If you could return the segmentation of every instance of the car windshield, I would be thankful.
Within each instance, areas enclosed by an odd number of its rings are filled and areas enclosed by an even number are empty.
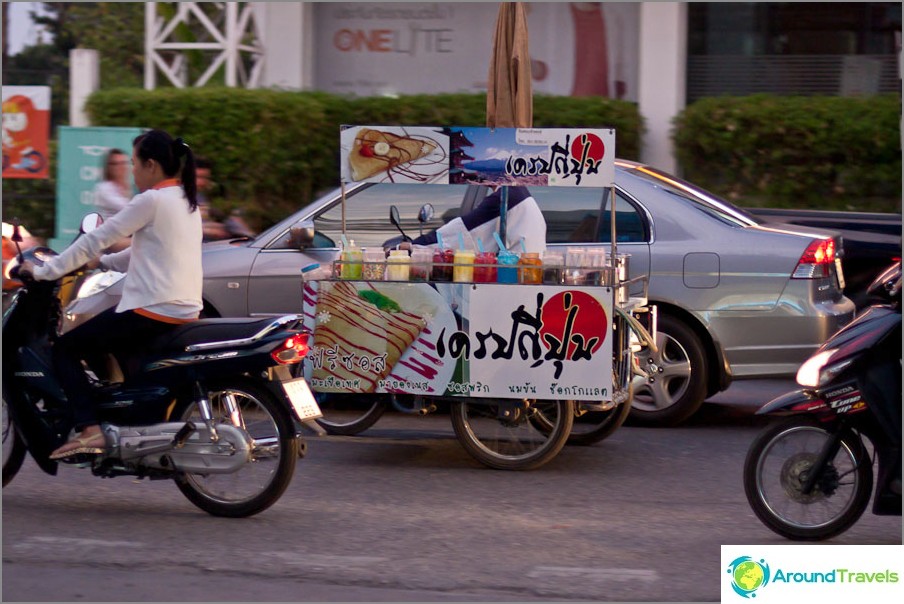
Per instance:
[[[699,187],[651,167],[638,165],[620,165],[621,168],[629,170],[634,175],[652,183],[661,189],[691,202],[702,211],[726,223],[744,227],[757,225],[761,222],[750,214],[727,201]]]

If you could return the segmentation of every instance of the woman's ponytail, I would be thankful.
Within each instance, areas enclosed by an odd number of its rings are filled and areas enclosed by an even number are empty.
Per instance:
[[[183,189],[192,211],[198,207],[197,197],[196,166],[194,155],[189,145],[180,137],[174,140],[173,144],[174,154],[177,159],[181,161],[182,168],[181,179]]]

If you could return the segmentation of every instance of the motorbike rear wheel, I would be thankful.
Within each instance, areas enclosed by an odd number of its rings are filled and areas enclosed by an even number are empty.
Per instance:
[[[802,541],[823,540],[838,535],[852,526],[864,512],[870,499],[873,483],[872,467],[869,455],[860,439],[852,435],[842,437],[841,445],[835,456],[824,469],[812,492],[805,494],[802,490],[802,484],[825,443],[831,436],[824,426],[804,417],[792,417],[768,427],[756,437],[749,449],[744,466],[744,484],[746,497],[756,516],[771,530],[789,539]]]
[[[28,448],[16,429],[10,416],[6,400],[5,390],[2,395],[2,486],[4,487],[13,479],[20,469],[24,461]]]
[[[176,479],[177,488],[197,507],[215,516],[232,517],[246,517],[259,513],[274,504],[286,490],[293,476],[300,446],[289,410],[267,389],[250,382],[235,380],[206,384],[214,424],[235,424],[227,409],[226,398],[233,397],[239,411],[238,424],[246,430],[253,440],[251,459],[237,472],[230,474],[214,474],[186,473]],[[183,402],[178,415],[182,420],[203,423],[199,410],[193,402]]]
[[[556,456],[564,446],[570,433],[574,419],[573,402],[563,400],[537,401],[491,400],[479,402],[453,402],[451,406],[451,418],[454,431],[461,444],[471,456],[491,468],[509,470],[525,470],[540,467]],[[540,413],[549,424],[550,430],[538,430],[531,418]]]

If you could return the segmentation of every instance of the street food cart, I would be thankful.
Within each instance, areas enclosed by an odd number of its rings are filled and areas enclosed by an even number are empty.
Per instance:
[[[459,231],[457,237],[441,237],[435,249],[359,250],[345,237],[340,258],[306,281],[303,289],[305,322],[314,334],[304,372],[324,411],[323,426],[333,433],[352,434],[369,427],[388,406],[424,414],[447,402],[455,434],[468,453],[486,465],[501,469],[533,469],[554,458],[568,440],[587,443],[603,439],[623,423],[631,403],[631,381],[641,371],[634,359],[635,350],[653,345],[644,278],[635,283],[628,279],[628,256],[617,252],[614,232],[610,251],[575,247],[562,250],[531,250],[505,229],[506,187],[514,185],[614,187],[615,130],[348,126],[341,128],[342,182],[488,184],[502,187],[499,230],[492,235],[500,250],[487,250],[481,240]]]

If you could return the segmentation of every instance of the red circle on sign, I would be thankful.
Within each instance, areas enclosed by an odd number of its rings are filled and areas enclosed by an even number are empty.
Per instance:
[[[584,158],[585,148],[586,145],[586,157],[597,162],[601,161],[605,154],[605,146],[602,140],[596,134],[590,133],[586,133],[575,138],[571,147],[571,155],[575,158]]]
[[[541,308],[541,326],[540,330],[541,340],[547,348],[552,348],[551,340],[561,342],[567,341],[566,360],[571,360],[577,348],[574,337],[579,336],[583,340],[582,347],[589,348],[592,354],[602,346],[608,332],[609,321],[604,308],[597,299],[584,291],[576,290],[570,290],[554,294]],[[573,312],[573,318],[569,327],[568,318]]]

